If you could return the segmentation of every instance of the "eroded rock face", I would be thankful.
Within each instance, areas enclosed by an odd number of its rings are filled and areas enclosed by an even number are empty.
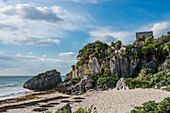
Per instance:
[[[114,56],[110,61],[110,66],[111,74],[117,74],[121,77],[131,77],[136,74],[137,67],[139,62],[139,59],[135,58],[131,57],[133,56],[125,57],[116,57]]]
[[[121,89],[126,90],[130,88],[126,85],[126,84],[124,79],[122,78],[120,78],[116,85],[116,89],[121,90]]]
[[[81,81],[74,85],[72,85],[74,84],[70,81],[63,83],[59,84],[57,88],[59,89],[57,90],[61,93],[68,94],[71,95],[69,94],[74,95],[80,95],[84,93],[88,90],[92,89],[94,86],[93,87],[94,80],[89,78],[89,77],[90,76],[86,75],[80,80]]]
[[[35,76],[26,82],[25,83],[23,87],[31,90],[39,91],[43,91],[52,89],[56,87],[58,83],[61,83],[62,81],[60,74],[60,72],[58,72],[55,70],[50,70],[52,71],[48,71],[44,73],[39,74],[36,76]]]
[[[100,64],[98,63],[98,59],[94,57],[90,59],[89,62],[88,66],[91,74],[98,74],[100,69]]]
[[[127,77],[132,77],[136,76],[139,72],[138,71],[140,67],[139,66],[141,65],[139,61],[139,58],[134,58],[133,56],[123,57],[121,54],[121,50],[119,54],[119,56],[115,56],[111,57],[110,62],[109,60],[110,69],[109,67],[110,74],[116,74],[120,76],[118,77],[124,77],[129,78]],[[84,75],[88,73],[95,74],[101,74],[100,72],[103,68],[104,70],[104,64],[107,63],[103,60],[101,64],[99,64],[99,62],[97,58],[94,57],[89,59],[88,66],[86,65],[88,64],[86,64],[79,66],[78,70],[72,70],[72,73],[64,79],[67,80],[69,80],[66,78],[73,78],[79,76]],[[85,70],[87,71],[84,71]]]
[[[157,69],[157,65],[155,61],[152,60],[152,61],[144,65],[142,68],[143,69],[152,68],[150,69],[156,70]]]
[[[168,56],[165,61],[164,64],[164,69],[166,70],[170,69],[170,57]]]

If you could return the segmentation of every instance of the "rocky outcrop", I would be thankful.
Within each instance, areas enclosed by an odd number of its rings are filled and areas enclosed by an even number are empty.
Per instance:
[[[101,67],[99,63],[98,64],[98,59],[94,57],[90,59],[88,65],[89,70],[91,74],[99,74],[99,71]]]
[[[139,66],[141,66],[139,58],[134,58],[132,55],[127,57],[123,57],[121,54],[121,51],[119,51],[116,53],[120,55],[114,55],[114,56],[110,58],[109,64],[109,68],[108,69],[110,74],[116,74],[120,76],[118,77],[132,77],[137,76],[137,75],[139,72],[139,68],[142,68]],[[104,65],[107,63],[103,60],[101,64],[100,64],[98,59],[94,57],[92,57],[91,59],[90,57],[88,64],[85,64],[78,67],[80,68],[72,70],[72,72],[66,76],[65,81],[68,80],[68,79],[87,74],[88,73],[94,74],[98,74],[98,75],[102,74],[102,70],[106,70],[105,69]]]
[[[124,90],[130,89],[129,88],[126,84],[124,79],[122,78],[120,78],[116,85],[116,89],[119,90],[123,89]]]
[[[167,57],[164,63],[164,69],[166,70],[170,69],[170,56],[167,56]]]
[[[59,84],[57,88],[60,93],[68,94],[71,95],[69,94],[74,95],[80,95],[84,93],[88,90],[93,88],[94,86],[93,87],[94,80],[89,78],[89,77],[90,76],[86,75],[80,80],[81,81],[75,84],[75,85],[70,81],[63,83]]]
[[[157,70],[157,65],[155,61],[153,59],[152,61],[144,65],[143,65],[142,69],[145,69],[150,68],[154,70]]]
[[[114,56],[110,61],[110,69],[112,74],[117,74],[121,77],[133,77],[133,75],[136,75],[138,71],[137,72],[139,61],[139,59],[137,58],[132,57],[134,56],[124,57],[118,57]]]
[[[62,82],[61,75],[60,77],[60,72],[58,72],[55,70],[50,70],[52,71],[48,71],[44,73],[39,74],[36,76],[35,76],[26,82],[25,83],[23,87],[31,90],[42,91],[49,90],[55,88],[57,85],[58,84]]]

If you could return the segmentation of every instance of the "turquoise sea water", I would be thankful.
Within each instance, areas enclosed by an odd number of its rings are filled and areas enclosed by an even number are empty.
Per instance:
[[[28,80],[34,76],[0,76],[0,100],[6,99],[13,98],[25,95],[32,92],[32,91],[23,88],[23,84]],[[61,76],[62,80],[64,80],[65,76]]]

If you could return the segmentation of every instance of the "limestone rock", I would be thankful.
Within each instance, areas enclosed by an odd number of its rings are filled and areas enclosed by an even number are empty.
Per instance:
[[[94,80],[93,79],[89,79],[91,78],[87,75],[86,75],[80,80],[81,81],[74,85],[73,84],[71,81],[65,83],[59,84],[57,88],[59,89],[57,90],[61,93],[68,94],[71,95],[69,94],[74,95],[80,95],[84,93],[88,90],[92,89],[93,87]]]
[[[146,65],[142,67],[142,69],[153,68],[151,69],[156,70],[157,69],[157,65],[155,61],[152,60],[152,61],[146,64],[144,64]]]
[[[88,66],[91,74],[98,74],[100,69],[100,64],[98,63],[98,59],[94,57],[90,59],[89,62]]]
[[[66,105],[62,107],[59,111],[61,113],[62,113],[65,108],[68,112],[66,113],[71,113],[71,109],[70,104],[66,104]],[[57,111],[57,113],[58,113],[58,112]]]
[[[126,84],[124,79],[122,78],[120,78],[116,85],[116,87],[118,90],[122,90],[120,89],[126,90],[130,88],[126,85]]]
[[[165,61],[164,64],[164,69],[166,70],[170,69],[170,57],[168,56]]]
[[[48,71],[44,73],[39,74],[36,76],[35,76],[26,82],[25,83],[23,87],[31,90],[39,91],[43,91],[52,89],[56,87],[58,83],[61,83],[62,81],[60,74],[60,72],[58,72],[55,70],[50,70],[52,71]]]

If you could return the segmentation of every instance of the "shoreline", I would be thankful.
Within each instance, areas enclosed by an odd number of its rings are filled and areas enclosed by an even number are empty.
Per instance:
[[[8,103],[9,104],[10,103],[14,103],[28,100],[39,98],[38,96],[52,94],[58,91],[56,90],[51,90],[49,91],[35,92],[30,93],[23,96],[18,97],[14,98],[7,99],[1,100],[0,101],[0,105]]]
[[[34,76],[0,76],[0,101],[2,100],[11,99],[17,98],[28,95],[34,93],[41,92],[45,92],[43,91],[38,91],[36,92],[35,90],[35,92],[31,90],[24,88],[23,89],[23,84],[31,78]],[[63,82],[65,77],[65,76],[62,75],[61,78]],[[10,80],[9,79],[8,81],[9,77],[13,77]],[[17,82],[18,79],[21,82]],[[2,80],[2,84],[1,82]]]
[[[165,98],[170,96],[170,92],[164,91],[158,89],[154,89],[150,88],[151,89],[140,89],[122,90],[118,90],[112,89],[114,90],[99,91],[93,90],[95,91],[89,91],[82,95],[67,95],[59,93],[58,92],[54,90],[41,93],[34,93],[26,97],[32,96],[32,98],[26,99],[26,98],[20,101],[14,101],[3,103],[0,104],[0,112],[4,111],[6,113],[23,113],[21,112],[28,113],[42,113],[43,110],[48,110],[53,112],[62,107],[66,104],[69,103],[72,108],[72,111],[74,111],[81,107],[85,108],[86,106],[88,109],[91,105],[95,105],[94,106],[99,113],[105,113],[109,112],[113,113],[126,113],[131,111],[134,107],[139,106],[145,102],[149,101],[150,100],[154,100],[157,102],[161,101]]]

